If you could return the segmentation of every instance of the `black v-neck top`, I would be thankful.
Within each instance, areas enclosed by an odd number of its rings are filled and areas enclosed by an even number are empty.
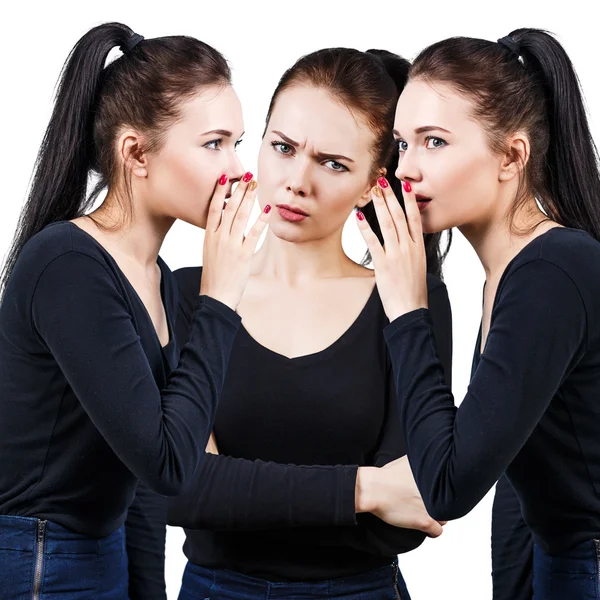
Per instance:
[[[178,296],[174,277],[160,257],[161,290],[171,341],[162,348],[146,307],[112,257],[94,238],[71,222],[63,221],[48,226],[24,245],[6,288],[0,308],[0,458],[0,514],[47,519],[81,533],[101,537],[109,534],[123,524],[139,478],[159,493],[171,495],[181,492],[193,475],[210,434],[231,348],[241,320],[238,315],[220,302],[205,296],[192,298],[191,339],[179,356],[174,334]]]
[[[192,487],[183,495],[170,501],[169,524],[186,528],[185,553],[191,562],[208,567],[226,569],[276,581],[322,580],[350,575],[391,563],[397,554],[417,548],[426,536],[420,532],[392,527],[370,514],[355,515],[355,488],[358,465],[383,465],[405,454],[404,438],[398,413],[391,364],[382,331],[388,323],[376,287],[357,318],[337,340],[324,350],[290,359],[261,345],[241,326],[234,344],[214,427],[220,455],[205,454]],[[132,600],[165,598],[161,555],[164,551],[164,522],[158,501],[140,487],[137,503],[131,509],[127,535],[132,586],[129,591]],[[452,342],[450,308],[445,284],[431,275],[428,279],[430,305],[434,320],[439,353],[450,381]],[[201,268],[187,268],[175,272],[180,288],[180,312],[176,327],[178,341],[188,338],[193,292],[200,284]]]

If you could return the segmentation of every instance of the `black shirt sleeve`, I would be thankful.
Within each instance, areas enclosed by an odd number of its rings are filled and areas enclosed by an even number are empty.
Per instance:
[[[525,523],[522,515],[520,503],[514,490],[507,478],[503,475],[497,483],[492,512],[492,564],[493,600],[531,600],[533,595],[533,540],[531,532]]]
[[[32,303],[32,317],[34,328],[55,359],[91,420],[119,458],[136,476],[158,492],[172,495],[178,493],[193,477],[211,430],[231,348],[241,319],[226,306],[211,298],[199,297],[192,320],[190,341],[182,352],[179,364],[169,378],[166,390],[158,388],[122,294],[104,266],[92,257],[72,250],[54,259],[39,276]]]
[[[169,523],[187,528],[225,529],[262,529],[335,525],[353,525],[355,521],[355,499],[356,465],[318,466],[283,465],[258,460],[254,461],[220,455],[205,454],[193,487],[172,501],[169,513]],[[430,286],[431,310],[436,339],[441,341],[439,348],[445,359],[443,366],[444,372],[451,373],[452,335],[451,313],[446,287],[436,278],[435,284]],[[375,457],[374,466],[382,466],[406,453],[395,396],[393,382],[391,382],[386,421],[380,445]]]
[[[385,331],[395,374],[402,422],[406,437],[411,466],[429,513],[438,520],[456,519],[468,513],[485,495],[512,462],[542,417],[561,383],[585,351],[587,336],[585,307],[576,285],[563,269],[553,263],[538,258],[522,265],[508,275],[492,313],[492,321],[485,349],[465,397],[458,409],[444,380],[443,370],[433,342],[430,313],[427,309],[418,309],[395,319]]]
[[[355,497],[356,465],[318,466],[287,465],[206,453],[199,467],[194,486],[182,495],[168,500],[168,524],[189,529],[232,530],[270,530],[303,527],[308,538],[317,537],[323,546],[350,547],[378,556],[394,556],[416,546],[426,535],[418,531],[395,528],[370,514],[355,515]],[[144,547],[148,539],[161,546],[144,553],[138,552],[129,559],[138,563],[133,569],[137,588],[129,593],[132,600],[147,598],[159,600],[164,589],[164,545],[165,520],[161,517],[166,499],[155,494],[147,494],[143,492],[137,500],[143,507],[134,509],[159,518],[146,521],[136,519],[128,533],[128,538],[141,536],[142,540],[130,540],[132,547]],[[442,368],[451,376],[452,327],[450,306],[446,289],[441,281],[432,278],[429,295],[436,342],[441,356],[445,357]],[[390,366],[389,395],[385,425],[378,449],[373,458],[374,466],[382,466],[406,453],[396,397],[392,371]],[[184,269],[176,273],[181,290],[180,307],[177,322],[178,339],[186,340],[191,307],[189,303],[190,290],[198,287],[200,269]],[[138,525],[143,524],[147,531],[138,533]],[[335,526],[335,530],[326,533],[328,526]],[[143,572],[150,574],[144,582]]]

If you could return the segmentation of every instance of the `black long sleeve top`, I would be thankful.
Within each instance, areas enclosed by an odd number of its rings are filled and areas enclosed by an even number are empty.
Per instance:
[[[475,369],[465,398],[457,409],[445,379],[433,340],[430,311],[421,308],[395,319],[385,331],[395,376],[401,421],[415,478],[431,516],[441,520],[454,519],[468,513],[504,473],[517,498],[525,524],[532,533],[534,542],[547,553],[559,552],[600,534],[600,358],[600,244],[583,231],[556,227],[534,239],[507,265],[499,284],[493,306],[490,329],[483,353],[475,352]],[[512,490],[502,487],[495,508],[497,517],[512,520],[514,528],[519,528]],[[496,571],[498,578],[516,555],[506,556],[502,565],[503,539],[496,538]],[[518,552],[528,561],[527,537],[520,536]],[[515,576],[528,582],[526,570]],[[504,495],[511,505],[503,504]]]
[[[0,455],[3,465],[0,471],[0,514],[45,518],[84,534],[100,537],[110,534],[124,522],[139,478],[163,495],[180,493],[193,476],[210,434],[231,348],[241,322],[237,313],[210,297],[192,297],[189,343],[182,349],[179,363],[174,335],[177,304],[177,287],[172,274],[160,258],[161,292],[171,336],[167,346],[162,347],[142,301],[108,252],[91,236],[71,222],[62,221],[48,226],[25,245],[14,267],[0,306]]]
[[[273,580],[318,580],[353,574],[389,563],[398,554],[418,547],[426,536],[420,532],[392,527],[370,514],[355,514],[355,484],[358,465],[382,465],[405,454],[404,440],[399,419],[391,366],[382,331],[388,323],[376,287],[357,319],[340,338],[323,351],[291,359],[267,349],[254,340],[242,326],[235,341],[214,427],[220,455],[205,454],[193,486],[184,494],[170,501],[168,523],[186,528],[185,553],[191,562],[213,568],[223,568]],[[165,544],[160,541],[161,519],[167,509],[160,506],[161,499],[141,488],[128,533],[133,598],[165,598],[160,556]],[[446,288],[439,278],[428,277],[430,307],[435,325],[436,342],[449,380],[451,367],[451,317]],[[175,273],[180,285],[180,313],[177,329],[179,339],[185,339],[189,330],[192,290],[199,287],[201,268],[188,268]]]

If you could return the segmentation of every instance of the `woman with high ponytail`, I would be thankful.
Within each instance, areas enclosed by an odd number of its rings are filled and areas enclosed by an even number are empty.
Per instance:
[[[600,598],[600,301],[600,179],[597,150],[592,139],[577,76],[564,48],[550,33],[535,29],[519,29],[495,42],[470,38],[450,38],[424,49],[413,63],[397,106],[394,131],[400,157],[396,177],[402,181],[406,215],[397,209],[397,198],[386,185],[373,188],[374,207],[384,231],[385,248],[365,221],[358,221],[372,256],[377,283],[390,324],[385,333],[395,372],[399,410],[412,470],[428,511],[435,519],[452,520],[467,514],[499,480],[494,508],[492,549],[494,600],[588,600]],[[436,232],[457,226],[476,250],[486,273],[481,327],[475,350],[471,384],[457,409],[434,346],[425,285],[426,254],[421,234]]]
[[[134,598],[164,599],[163,555],[165,522],[155,516],[168,513],[169,524],[186,528],[185,554],[188,558],[179,598],[234,597],[262,600],[269,598],[410,599],[396,556],[417,548],[427,536],[439,536],[443,527],[426,514],[405,461],[394,461],[405,454],[383,331],[387,323],[371,270],[347,257],[342,244],[342,230],[353,210],[368,205],[370,188],[382,174],[395,170],[398,158],[392,147],[393,116],[397,98],[407,78],[409,62],[385,51],[363,52],[347,48],[328,48],[303,56],[284,73],[271,99],[258,161],[259,205],[275,205],[265,242],[254,258],[250,280],[239,307],[245,323],[234,345],[215,423],[214,435],[192,486],[167,507],[141,487],[132,510],[128,540]],[[427,282],[435,326],[435,339],[449,381],[451,370],[451,316],[446,288],[439,276],[442,257],[438,235],[427,237],[432,249]],[[181,296],[178,328],[182,340],[188,335],[193,293],[205,275],[199,267],[177,270]]]
[[[190,482],[208,440],[232,344],[241,322],[236,309],[248,277],[252,254],[266,220],[266,212],[243,237],[257,187],[251,174],[244,175],[234,151],[243,127],[239,101],[230,84],[230,70],[221,53],[191,37],[173,36],[146,40],[121,23],[107,23],[90,30],[77,42],[64,67],[51,119],[39,152],[32,186],[2,273],[2,302],[0,306],[0,549],[0,599],[128,599],[124,522],[139,481],[163,495],[176,495]],[[206,229],[204,252],[205,276],[196,294],[190,339],[178,359],[174,336],[177,301],[176,280],[158,254],[165,235],[177,218]],[[107,65],[107,55],[118,46],[123,54]],[[104,189],[107,196],[94,208],[93,203]],[[90,177],[99,180],[94,190],[88,193]],[[231,183],[240,182],[232,194]]]

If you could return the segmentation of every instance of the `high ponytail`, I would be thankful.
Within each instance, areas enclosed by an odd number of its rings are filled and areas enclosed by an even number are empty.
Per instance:
[[[517,43],[520,52],[533,70],[538,72],[545,93],[549,143],[541,174],[544,193],[548,199],[548,209],[554,219],[564,226],[583,229],[600,241],[600,179],[598,153],[591,134],[578,78],[571,61],[561,44],[547,32],[534,29],[517,29],[508,36]]]
[[[122,179],[114,147],[120,128],[130,126],[145,134],[148,151],[159,149],[165,129],[179,116],[179,104],[199,91],[200,86],[227,84],[231,79],[230,69],[224,57],[211,46],[187,36],[171,36],[145,40],[125,25],[118,23],[106,23],[91,29],[76,44],[65,63],[59,82],[53,112],[39,151],[28,198],[22,210],[15,235],[3,267],[0,279],[0,290],[4,290],[18,256],[28,240],[52,222],[72,219],[84,214],[102,189],[115,184]],[[105,67],[108,55],[116,46],[126,53]],[[99,181],[92,193],[88,195],[88,179],[93,170]]]
[[[491,150],[502,154],[507,151],[507,139],[520,130],[529,136],[530,156],[522,171],[518,192],[512,207],[511,217],[534,196],[546,216],[565,226],[583,229],[600,241],[600,179],[597,150],[591,136],[579,83],[571,62],[564,49],[554,37],[545,31],[536,29],[518,29],[497,42],[465,37],[450,38],[434,44],[422,51],[410,67],[409,80],[423,80],[450,85],[472,102],[474,115],[484,127]]]
[[[112,49],[125,43],[133,32],[124,25],[111,23],[96,27],[84,35],[76,44],[64,65],[59,82],[53,112],[38,153],[29,195],[21,213],[16,232],[3,269],[1,284],[3,288],[19,253],[27,241],[51,222],[72,219],[82,214],[87,207],[86,197],[88,177],[93,158],[93,113],[107,56]]]

